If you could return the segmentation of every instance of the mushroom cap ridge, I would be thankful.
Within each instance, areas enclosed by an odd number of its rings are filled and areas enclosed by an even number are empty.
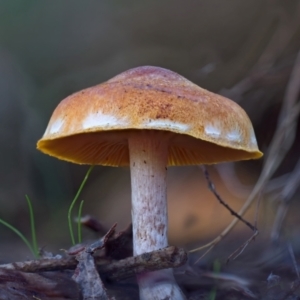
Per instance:
[[[129,166],[128,135],[132,131],[140,130],[142,135],[144,130],[161,131],[161,138],[169,138],[169,144],[168,165],[185,165],[208,164],[221,162],[254,159],[261,157],[263,153],[259,151],[251,121],[243,109],[236,103],[226,98],[203,89],[174,72],[159,67],[145,66],[132,69],[122,73],[104,83],[85,89],[72,95],[61,101],[53,113],[43,137],[38,141],[37,148],[43,152],[61,159],[80,164],[94,164],[116,166]]]

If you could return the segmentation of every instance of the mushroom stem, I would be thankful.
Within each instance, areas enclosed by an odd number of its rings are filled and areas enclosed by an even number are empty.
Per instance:
[[[160,249],[168,246],[167,233],[168,222],[167,213],[167,187],[166,183],[168,147],[170,134],[153,131],[145,131],[141,132],[133,132],[129,138],[129,150],[131,177],[132,199],[133,246],[134,255],[139,255],[143,253]],[[184,299],[183,295],[176,283],[171,269],[164,270],[139,274],[137,278],[139,286],[141,300]]]
[[[134,255],[139,255],[143,253],[152,251],[167,247],[168,243],[167,238],[167,192],[166,188],[167,162],[168,141],[162,140],[162,134],[158,132],[149,132],[144,132],[133,133],[129,139],[130,166],[131,174],[132,202],[133,241]]]

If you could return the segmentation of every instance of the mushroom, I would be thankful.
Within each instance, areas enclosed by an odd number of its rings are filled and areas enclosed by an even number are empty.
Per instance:
[[[132,195],[133,248],[135,256],[168,246],[167,229],[168,225],[166,184],[167,166],[210,164],[259,158],[263,155],[258,148],[252,124],[244,110],[233,101],[203,89],[174,72],[159,67],[145,66],[129,70],[103,83],[76,93],[63,100],[54,111],[44,135],[38,142],[37,148],[47,154],[73,163],[110,166],[130,166]],[[172,271],[168,269],[137,275],[141,299],[185,299],[175,282]]]

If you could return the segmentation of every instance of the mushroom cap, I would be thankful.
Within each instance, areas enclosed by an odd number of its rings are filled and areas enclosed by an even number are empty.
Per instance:
[[[53,113],[43,137],[37,142],[37,148],[47,154],[68,161],[81,164],[94,164],[114,166],[125,166],[129,164],[128,136],[133,131],[138,131],[142,134],[147,130],[169,132],[165,137],[169,142],[168,165],[185,165],[208,164],[221,162],[254,159],[261,157],[263,153],[259,152],[251,121],[243,109],[236,103],[226,98],[203,89],[174,72],[159,67],[145,66],[132,69],[122,73],[104,83],[88,88],[73,94],[61,101]]]

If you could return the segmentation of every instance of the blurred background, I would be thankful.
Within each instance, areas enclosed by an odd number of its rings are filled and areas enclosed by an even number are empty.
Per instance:
[[[245,204],[259,177],[262,183],[256,194],[261,201],[258,214],[256,200],[245,216],[252,224],[257,216],[260,234],[255,245],[257,249],[269,241],[291,240],[295,245],[300,230],[298,181],[300,177],[298,162],[300,150],[297,116],[299,87],[300,14],[300,2],[296,0],[191,0],[137,1],[53,0],[49,1],[29,0],[0,1],[0,217],[30,237],[29,215],[25,195],[29,195],[33,203],[36,220],[38,245],[56,253],[71,245],[67,222],[68,208],[87,170],[87,166],[77,166],[43,155],[35,149],[37,140],[42,136],[52,112],[59,102],[71,93],[102,82],[127,69],[143,65],[152,65],[167,68],[179,73],[202,87],[224,95],[239,103],[248,113],[254,125],[259,147],[266,154],[262,160],[207,167],[218,192],[231,207],[238,211]],[[170,243],[192,248],[203,244],[220,234],[233,219],[229,212],[220,204],[209,190],[201,169],[196,167],[169,168],[168,179],[168,190],[170,233]],[[129,170],[125,168],[95,167],[80,198],[85,200],[83,214],[95,215],[107,229],[116,222],[120,231],[130,223],[130,183]],[[31,254],[18,237],[4,226],[0,226],[0,261],[30,259]],[[224,258],[251,235],[251,230],[240,223],[223,242],[222,251]],[[92,239],[97,237],[84,229],[84,239]],[[288,126],[283,120],[289,120]]]

